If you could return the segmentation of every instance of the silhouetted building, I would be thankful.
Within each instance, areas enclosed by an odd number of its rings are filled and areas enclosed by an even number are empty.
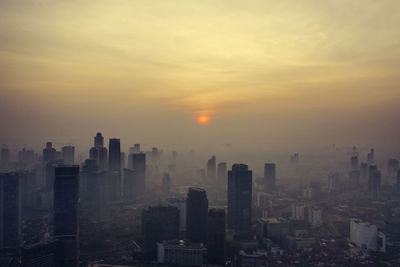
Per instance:
[[[372,192],[372,188],[373,180],[372,182],[375,173],[377,170],[377,168],[375,164],[371,164],[370,166],[369,164],[368,171],[368,192]]]
[[[207,165],[207,179],[210,181],[215,181],[216,177],[216,158],[217,157],[213,156],[208,160]]]
[[[226,228],[225,209],[210,209],[208,213],[208,217],[207,224],[208,224],[207,231],[207,243],[206,241],[208,251],[207,256],[207,263],[219,264],[224,265],[225,261],[225,253],[226,255],[225,246],[225,236]]]
[[[144,249],[147,251],[156,251],[156,243],[165,240],[171,240],[178,239],[179,231],[179,211],[176,207],[168,206],[156,206],[147,208],[142,211],[142,224],[141,228],[142,234],[144,238]]]
[[[97,148],[103,148],[104,146],[104,138],[100,132],[98,132],[94,138],[94,147]]]
[[[218,178],[218,182],[223,185],[226,186],[227,182],[227,163],[225,162],[220,162],[217,167],[218,167],[217,170]]]
[[[360,171],[358,170],[354,170],[349,172],[349,181],[350,187],[355,188],[357,188],[360,184]]]
[[[266,163],[264,166],[264,186],[266,191],[268,192],[272,192],[275,190],[276,184],[276,165],[272,163]]]
[[[134,170],[125,168],[124,171],[124,184],[123,188],[124,192],[124,199],[127,200],[133,200],[136,196],[137,198],[137,180],[136,171]]]
[[[10,150],[3,145],[2,149],[1,150],[0,170],[6,170],[8,168],[8,164],[10,160]]]
[[[360,168],[360,177],[361,181],[363,181],[364,185],[368,179],[368,164],[366,163],[361,163]]]
[[[57,255],[57,266],[78,266],[79,262],[79,242],[78,238],[79,234],[79,220],[78,216],[79,190],[79,166],[60,166],[55,168],[54,197],[54,237],[60,241],[60,251],[62,252]]]
[[[21,199],[20,178],[18,173],[13,173],[1,173],[0,176],[0,248],[18,248],[21,243]]]
[[[186,201],[184,197],[176,197],[174,198],[170,198],[166,199],[167,204],[174,207],[178,208],[179,212],[179,229],[180,231],[184,231],[186,228]]]
[[[46,163],[45,178],[46,185],[46,189],[48,192],[52,192],[54,188],[55,170],[56,167],[60,165],[63,165],[63,161],[61,160],[53,160],[55,161],[50,161]]]
[[[206,240],[207,223],[208,205],[208,201],[205,189],[190,187],[188,193],[186,204],[186,236],[189,241],[194,242],[205,242]]]
[[[132,162],[133,170],[135,170],[136,174],[136,183],[137,191],[140,195],[145,193],[146,186],[146,154],[142,153],[137,153],[139,154],[132,154]]]
[[[397,176],[397,172],[399,168],[399,161],[396,159],[389,159],[388,162],[388,172],[389,178],[395,178]]]
[[[72,165],[74,164],[75,152],[75,147],[73,146],[65,146],[63,147],[62,148],[62,159],[66,165]]]
[[[353,170],[358,170],[358,157],[357,155],[353,155],[350,160],[350,169]]]
[[[163,176],[162,181],[162,193],[164,196],[168,196],[170,193],[171,182],[170,175],[167,173],[166,172]]]
[[[368,153],[367,158],[367,160],[369,164],[374,163],[375,157],[374,153],[374,149],[372,147],[370,150],[370,153]]]
[[[112,171],[121,171],[121,156],[120,143],[120,139],[119,139],[114,138],[109,140],[109,170]]]
[[[47,142],[46,144],[46,148],[43,149],[43,161],[47,162],[57,160],[56,149],[52,147],[52,142]]]
[[[32,150],[26,150],[24,147],[19,153],[19,161],[25,163],[32,163],[34,160],[34,151]]]
[[[339,190],[340,188],[340,173],[336,172],[332,172],[334,173],[330,173],[328,177],[328,188],[330,192],[335,192]]]
[[[252,208],[252,171],[248,170],[248,166],[244,164],[234,164],[231,171],[228,171],[228,228],[239,232],[242,231],[246,231],[251,228]]]
[[[141,144],[134,144],[134,145],[132,153],[140,153],[141,152],[140,145]]]
[[[378,170],[377,169],[375,165],[370,165],[369,170],[369,188],[368,186],[369,192],[370,192],[373,199],[377,199],[379,196],[381,184],[381,172]]]

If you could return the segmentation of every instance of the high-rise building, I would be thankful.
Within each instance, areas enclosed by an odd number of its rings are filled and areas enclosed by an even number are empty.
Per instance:
[[[186,204],[186,235],[188,240],[192,242],[205,242],[206,240],[207,223],[208,209],[208,202],[207,195],[205,190],[200,188],[190,187],[188,193]]]
[[[364,222],[358,219],[351,219],[350,224],[350,241],[354,243],[359,247],[365,250],[372,251],[380,251],[385,252],[385,239],[383,234],[378,232],[377,226],[368,222]],[[380,239],[384,239],[383,242],[379,242]]]
[[[371,173],[370,171],[370,184],[370,192],[373,199],[377,199],[379,197],[381,184],[381,173],[379,170],[375,170]]]
[[[163,176],[162,181],[162,192],[163,196],[168,196],[170,193],[171,181],[169,173],[165,173]]]
[[[358,157],[357,155],[353,155],[350,160],[350,170],[358,170]]]
[[[207,179],[210,181],[215,181],[216,177],[216,158],[217,157],[213,156],[208,160],[207,165]]]
[[[142,153],[137,153],[139,154],[132,154],[132,166],[136,173],[137,185],[138,190],[137,188],[139,194],[144,194],[146,186],[146,154]]]
[[[360,171],[358,170],[353,170],[349,172],[349,183],[352,188],[358,188],[358,187],[360,184]]]
[[[218,181],[221,184],[225,186],[226,186],[227,182],[227,163],[225,162],[220,162],[217,167]]]
[[[54,237],[60,241],[61,252],[57,257],[57,266],[78,266],[79,262],[79,242],[78,238],[79,234],[79,220],[78,215],[79,207],[78,209],[79,197],[79,166],[60,166],[55,168],[54,197]]]
[[[8,164],[10,160],[10,151],[4,144],[1,150],[0,166],[0,170],[6,170],[8,168]]]
[[[170,206],[156,206],[147,208],[142,211],[142,223],[141,228],[142,234],[144,238],[144,249],[147,251],[156,251],[156,243],[165,240],[171,240],[178,239],[179,235],[179,212],[178,208]]]
[[[395,178],[397,176],[397,172],[399,168],[399,161],[396,159],[389,159],[388,162],[388,174],[389,178]]]
[[[98,132],[94,138],[94,147],[96,148],[100,148],[104,147],[104,138],[100,132]]]
[[[75,151],[75,147],[73,146],[65,146],[63,147],[62,148],[62,159],[66,165],[73,165],[74,163]]]
[[[264,168],[264,185],[265,191],[269,192],[273,192],[275,190],[276,184],[276,165],[273,163],[265,163]]]
[[[177,197],[175,198],[170,198],[166,199],[167,204],[174,207],[178,208],[179,212],[179,229],[180,231],[184,231],[186,228],[186,201],[184,197]]]
[[[140,153],[141,151],[140,144],[134,144],[133,151],[132,153]]]
[[[138,195],[137,188],[137,178],[136,171],[131,169],[124,168],[124,183],[123,187],[124,193],[124,199],[127,200],[132,200]]]
[[[210,209],[208,213],[208,217],[207,222],[208,225],[207,230],[207,243],[206,241],[208,251],[207,256],[207,263],[219,264],[224,265],[225,261],[225,253],[226,255],[225,246],[225,236],[226,228],[225,209]]]
[[[228,171],[228,228],[237,231],[237,232],[250,230],[251,226],[252,210],[252,171],[248,170],[248,166],[244,164],[235,164],[232,166],[232,170]]]
[[[360,180],[361,180],[363,184],[367,183],[368,175],[368,164],[364,162],[360,164]]]
[[[0,176],[0,244],[0,248],[18,248],[21,243],[21,201],[20,178],[18,173],[10,173],[1,173]]]
[[[52,147],[52,142],[47,142],[46,144],[46,148],[43,149],[43,161],[47,162],[57,160],[56,149]]]
[[[109,170],[112,171],[121,171],[121,154],[120,143],[120,139],[113,138],[109,140]]]
[[[374,153],[374,149],[372,147],[370,150],[370,153],[368,153],[367,158],[367,162],[370,164],[374,163],[375,157]]]

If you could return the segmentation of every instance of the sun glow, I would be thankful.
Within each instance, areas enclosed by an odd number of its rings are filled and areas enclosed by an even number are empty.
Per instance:
[[[208,124],[208,123],[210,119],[210,117],[208,116],[198,116],[196,119],[198,123],[203,125]]]

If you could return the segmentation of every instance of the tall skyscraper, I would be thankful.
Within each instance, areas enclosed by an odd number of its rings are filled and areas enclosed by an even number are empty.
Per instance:
[[[141,151],[140,144],[134,144],[133,151],[132,153],[140,153]]]
[[[133,170],[135,170],[136,174],[138,193],[144,194],[145,190],[146,186],[145,187],[146,179],[146,154],[142,153],[137,153],[139,154],[132,154],[132,162]]]
[[[205,242],[206,240],[207,223],[208,205],[208,201],[205,189],[190,187],[188,193],[186,204],[186,229],[187,239],[192,242]]]
[[[350,170],[357,170],[359,169],[358,164],[358,157],[357,155],[353,155],[350,160]]]
[[[250,230],[251,226],[252,208],[252,171],[248,170],[248,166],[244,164],[234,164],[231,171],[228,171],[228,228],[234,230],[238,232]]]
[[[150,207],[142,211],[142,223],[141,228],[142,234],[144,238],[144,249],[147,251],[156,251],[156,243],[160,241],[178,239],[179,235],[179,212],[178,208],[171,206],[156,206],[154,207]]]
[[[265,191],[269,192],[273,192],[275,190],[276,184],[276,165],[273,163],[265,163],[264,168],[264,183]]]
[[[1,173],[0,176],[0,248],[18,248],[21,244],[21,191],[20,178],[18,173]]]
[[[79,234],[79,220],[78,216],[79,190],[79,166],[60,166],[55,168],[54,197],[54,237],[59,240],[62,252],[57,257],[57,266],[78,266],[79,262],[79,242],[78,238]]]
[[[213,156],[208,160],[207,165],[207,179],[210,181],[215,181],[216,179],[216,158],[217,157]]]
[[[207,232],[207,250],[208,248],[207,257],[207,262],[210,263],[224,265],[225,261],[225,253],[226,255],[225,246],[225,236],[226,228],[225,209],[210,209],[208,213],[208,218],[207,225],[208,223]]]
[[[109,140],[109,170],[112,171],[121,171],[121,154],[120,143],[120,139],[113,138]]]
[[[371,164],[370,166],[369,164],[368,171],[368,192],[372,192],[373,181],[375,173],[377,170],[377,168],[375,164]]]
[[[64,162],[64,164],[68,165],[72,165],[74,164],[75,152],[75,147],[73,146],[65,146],[63,147],[62,148],[62,158]]]
[[[162,181],[162,192],[163,196],[167,196],[171,193],[170,192],[171,181],[169,173],[165,173],[163,176]]]
[[[94,138],[94,147],[96,148],[100,148],[104,147],[104,138],[100,132],[98,132]]]
[[[8,164],[10,160],[10,151],[4,144],[1,150],[0,166],[0,170],[6,170],[8,168]]]
[[[227,183],[227,163],[225,162],[220,162],[217,167],[218,179],[219,183],[224,185],[225,187]]]
[[[368,164],[364,162],[360,164],[360,180],[365,184],[368,178]]]
[[[368,163],[370,164],[374,163],[375,157],[374,153],[374,149],[372,147],[370,150],[370,153],[368,153],[367,158]]]
[[[56,149],[52,147],[52,142],[47,142],[46,144],[46,148],[43,149],[43,161],[47,162],[57,160]]]
[[[399,161],[396,159],[388,159],[388,172],[389,178],[395,178],[397,176],[397,172],[399,168]]]
[[[124,168],[124,178],[123,182],[124,182],[123,188],[124,192],[124,199],[127,200],[133,200],[136,196],[137,198],[137,180],[136,171],[131,169]]]

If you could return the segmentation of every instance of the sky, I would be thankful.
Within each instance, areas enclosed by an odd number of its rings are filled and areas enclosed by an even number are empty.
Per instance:
[[[398,150],[400,146],[400,0],[365,0],[361,1],[327,0],[282,1],[258,0],[204,0],[200,1],[156,0],[98,0],[94,1],[22,0],[0,0],[0,142],[32,145],[51,140],[66,144],[89,144],[97,131],[101,131],[106,138],[120,137],[127,146],[137,142],[156,144],[241,144],[259,145],[338,144],[366,146],[384,146]]]

